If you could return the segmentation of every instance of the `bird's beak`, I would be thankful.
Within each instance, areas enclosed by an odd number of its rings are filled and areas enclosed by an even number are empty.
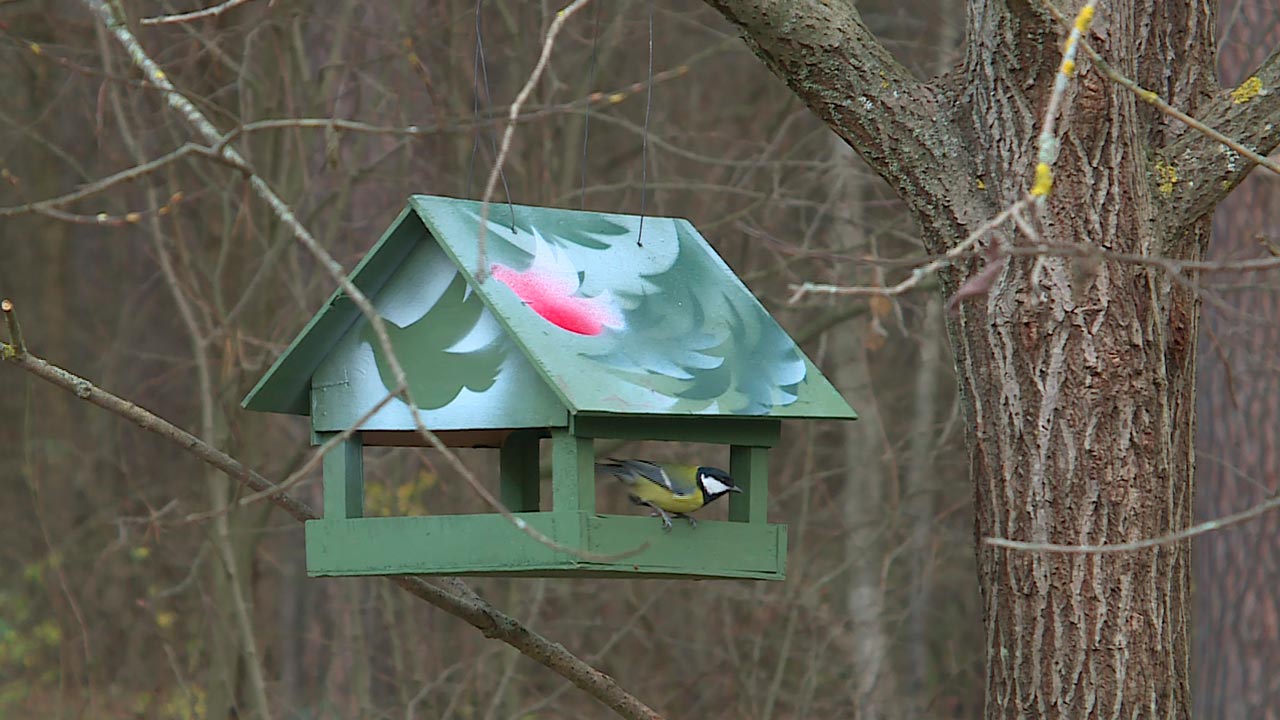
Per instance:
[[[743,491],[739,486],[734,486],[729,488],[729,492],[742,493]]]

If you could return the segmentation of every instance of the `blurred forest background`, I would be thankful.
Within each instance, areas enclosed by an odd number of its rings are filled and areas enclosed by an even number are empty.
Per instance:
[[[788,305],[788,283],[890,284],[923,256],[912,225],[882,183],[754,57],[716,12],[693,0],[598,1],[571,19],[523,116],[504,174],[513,201],[638,212],[689,217],[863,415],[854,425],[789,423],[772,466],[772,520],[790,525],[790,556],[786,583],[477,579],[477,593],[616,678],[623,687],[672,717],[973,717],[981,714],[983,663],[967,464],[942,306],[932,282],[893,300],[806,299]],[[242,594],[275,718],[592,718],[608,711],[558,676],[384,582],[305,578],[301,526],[263,502],[229,514],[224,540],[212,521],[183,518],[228,504],[241,489],[178,449],[13,368],[0,368],[0,717],[147,718],[247,717],[248,654],[231,599]],[[31,208],[116,172],[164,157],[195,139],[82,4],[68,0],[0,0],[0,294],[17,302],[31,350],[183,426],[277,481],[297,468],[309,452],[305,420],[245,413],[237,403],[334,287],[230,166],[189,153],[76,202]],[[494,140],[561,3],[458,0],[253,0],[209,20],[137,25],[137,20],[190,8],[167,2],[122,2],[143,43],[169,76],[226,133],[335,257],[350,269],[414,193],[478,197],[493,159]],[[1211,309],[1202,346],[1198,520],[1245,508],[1279,486],[1280,323],[1274,278],[1231,276],[1214,289],[1235,310]],[[1279,522],[1271,516],[1197,541],[1195,656],[1196,709],[1206,717],[1274,717],[1280,702]],[[370,514],[482,511],[483,505],[430,451],[367,450]],[[963,4],[921,0],[858,2],[868,25],[921,77],[951,69],[961,38]],[[1224,259],[1280,253],[1279,182],[1256,174],[1219,212],[1214,255]],[[1233,84],[1280,35],[1274,0],[1223,0],[1223,82]],[[707,449],[654,444],[619,451],[676,460]],[[495,478],[496,452],[469,451],[468,463]],[[630,513],[623,496],[605,489],[602,507]],[[217,543],[246,571],[228,579]],[[297,491],[318,506],[318,481]]]

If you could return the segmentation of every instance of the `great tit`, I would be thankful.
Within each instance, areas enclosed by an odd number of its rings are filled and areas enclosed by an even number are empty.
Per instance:
[[[631,503],[652,507],[653,514],[661,517],[664,531],[671,531],[671,516],[686,518],[692,528],[697,526],[696,520],[688,514],[730,492],[742,492],[728,473],[716,467],[667,464],[663,465],[641,460],[619,460],[610,458],[609,462],[595,464],[596,476],[611,475],[627,486]]]

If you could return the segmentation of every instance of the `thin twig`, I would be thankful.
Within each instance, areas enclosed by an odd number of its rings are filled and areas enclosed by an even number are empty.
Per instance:
[[[185,13],[144,18],[139,21],[141,25],[151,26],[187,22],[198,19],[215,17],[235,7],[245,3],[250,0],[226,0],[218,5],[203,9]]]
[[[228,146],[214,146],[219,155],[237,165],[250,170],[249,183],[256,194],[263,200],[297,240],[318,260],[320,265],[368,320],[381,349],[385,352],[397,385],[404,386],[407,397],[408,391],[403,368],[394,352],[383,320],[368,298],[346,275],[343,268],[319,243],[301,223],[291,209],[259,174],[253,173],[249,164],[239,152]],[[103,0],[81,0],[98,17],[124,48],[131,59],[154,85],[162,90],[166,101],[200,134],[210,143],[218,143],[224,135],[173,84],[162,69],[151,58],[125,24]]]
[[[262,499],[270,498],[288,490],[303,481],[314,467],[327,453],[359,431],[365,422],[389,402],[401,394],[402,388],[397,388],[386,395],[374,406],[365,412],[348,427],[330,438],[313,452],[304,464],[282,482],[267,490],[255,492],[225,507],[201,513],[190,514],[183,519],[184,523],[197,522],[217,518]],[[564,545],[543,534],[513,513],[482,484],[475,482],[473,488],[490,506],[502,515],[518,529],[549,548],[592,562],[613,562],[637,555],[651,546],[647,541],[634,548],[615,554],[599,554]],[[416,425],[420,433],[428,432],[418,419]]]
[[[1081,37],[1088,29],[1094,17],[1097,0],[1089,0],[1080,10],[1066,40],[1060,65],[1046,110],[1041,132],[1038,138],[1039,146],[1033,186],[1030,191],[1038,207],[1043,207],[1045,199],[1051,190],[1053,182],[1052,166],[1057,158],[1059,146],[1055,130],[1056,119],[1070,79],[1076,72],[1076,56]]]
[[[1200,523],[1180,531],[1154,538],[1123,543],[1092,545],[1072,545],[1019,541],[1002,538],[988,537],[983,539],[987,545],[1020,551],[1057,553],[1062,554],[1106,554],[1132,551],[1167,545],[1218,530],[1253,519],[1273,510],[1280,509],[1280,496],[1275,496],[1267,500],[1245,510],[1212,520]]]
[[[163,92],[165,99],[214,149],[217,155],[246,172],[249,185],[304,248],[316,258],[319,264],[365,317],[387,362],[394,381],[414,420],[415,429],[428,445],[440,451],[445,460],[481,498],[527,536],[558,551],[589,560],[617,559],[639,553],[645,549],[645,544],[616,556],[599,556],[556,543],[513,514],[494,497],[457,455],[423,425],[419,409],[412,396],[407,376],[390,340],[385,322],[370,300],[348,277],[343,268],[320,244],[265,179],[260,176],[237,150],[222,142],[224,136],[192,102],[175,87],[164,72],[146,52],[136,37],[102,0],[80,0],[96,15],[124,48],[133,62],[153,84]],[[579,0],[563,11],[552,25],[556,34],[565,18],[588,0]],[[535,75],[541,72],[550,49],[548,44]],[[518,104],[513,106],[512,114],[518,113]],[[554,40],[554,33],[549,32],[548,40]],[[482,238],[485,222],[481,221]]]
[[[5,298],[0,303],[0,310],[4,313],[11,344],[10,346],[16,357],[23,357],[27,352],[25,342],[16,313],[15,305],[12,300]]]
[[[1039,244],[1005,249],[1002,254],[1014,256],[1049,257],[1069,257],[1109,261],[1121,264],[1129,264],[1150,267],[1164,270],[1172,275],[1182,276],[1186,270],[1204,270],[1208,266],[1220,265],[1219,270],[1229,265],[1245,264],[1249,261],[1215,263],[1211,261],[1185,261],[1163,256],[1116,252],[1094,245],[1082,243],[1062,243],[1058,244]]]
[[[1280,163],[1275,161],[1248,148],[1239,142],[1216,130],[1170,105],[1155,92],[1144,88],[1136,82],[1116,70],[1094,49],[1086,38],[1081,38],[1081,44],[1092,61],[1108,78],[1135,94],[1139,99],[1153,106],[1163,113],[1178,120],[1193,129],[1239,153],[1249,160],[1275,173],[1280,174]],[[1068,20],[1050,0],[1044,0],[1045,5],[1057,21],[1065,25]]]
[[[39,210],[43,208],[53,208],[63,206],[75,201],[89,197],[122,182],[134,180],[156,171],[166,165],[190,154],[199,152],[208,153],[209,149],[188,143],[175,150],[155,159],[116,173],[84,186],[77,190],[57,197],[36,201],[22,205],[7,207],[0,207],[0,217],[9,217]]]
[[[396,388],[386,394],[382,399],[353,422],[349,427],[334,435],[314,450],[304,463],[284,480],[269,490],[255,492],[241,498],[235,503],[222,508],[201,513],[188,514],[181,522],[188,523],[199,522],[219,517],[263,499],[268,499],[273,496],[291,489],[303,481],[328,452],[349,439],[374,415],[400,394],[401,388]]]
[[[493,607],[473,593],[461,594],[448,591],[417,576],[395,575],[386,578],[420,598],[464,620],[478,629],[487,637],[501,640],[564,677],[624,717],[639,720],[657,720],[661,716],[617,684],[615,680],[571,653],[559,643],[554,643]],[[278,492],[278,486],[232,457],[142,407],[99,388],[92,383],[30,353],[18,354],[5,352],[0,356],[24,370],[175,444],[253,490],[270,493],[271,502],[299,521],[319,519],[319,515],[309,506],[286,493]]]
[[[461,132],[496,124],[497,119],[470,117],[451,121],[424,125],[384,126],[348,119],[319,117],[301,118],[279,118],[251,121],[231,130],[212,150],[217,151],[223,145],[246,133],[264,130],[302,128],[325,130],[329,128],[351,132],[412,137],[426,137],[445,132]],[[620,104],[649,87],[645,81],[639,81],[616,90],[593,92],[581,99],[541,107],[518,116],[516,122],[522,124],[544,119],[554,115]],[[720,51],[727,45],[739,42],[735,37],[695,54],[683,64],[655,74],[652,80],[654,84],[682,77],[688,74],[693,64]]]
[[[1196,283],[1188,276],[1189,271],[1200,274],[1223,273],[1253,273],[1280,269],[1280,257],[1273,256],[1236,260],[1185,260],[1163,256],[1119,252],[1084,243],[1060,244],[1036,244],[1002,248],[998,256],[1071,257],[1145,266],[1163,270],[1181,285],[1200,294],[1207,300],[1216,304],[1220,303],[1205,292],[1206,288]],[[916,288],[925,276],[954,261],[972,239],[972,235],[945,255],[913,270],[912,275],[902,282],[890,287],[864,286],[841,286],[806,282],[788,286],[795,292],[789,302],[794,302],[809,293],[851,296],[896,296]],[[1026,235],[1032,231],[1026,220],[1018,214],[1028,204],[1025,198],[1018,209],[1012,206],[975,232],[980,233],[988,231],[1005,219],[1021,219],[1020,228]]]
[[[943,267],[951,264],[974,248],[978,241],[990,231],[998,227],[1029,203],[1031,197],[1024,197],[973,231],[969,236],[942,255],[924,265],[913,270],[906,279],[890,287],[868,286],[840,286],[808,282],[788,286],[793,292],[787,303],[793,304],[809,293],[821,294],[844,295],[897,296],[914,288],[927,277]]]
[[[485,245],[489,213],[489,202],[510,149],[520,109],[531,94],[547,65],[557,36],[567,19],[587,4],[591,0],[575,0],[571,4],[559,11],[549,27],[543,43],[540,56],[530,76],[509,109],[507,126],[504,131],[498,152],[488,177],[482,198],[481,220],[479,224],[476,277],[478,281],[484,282],[487,276],[487,267]]]

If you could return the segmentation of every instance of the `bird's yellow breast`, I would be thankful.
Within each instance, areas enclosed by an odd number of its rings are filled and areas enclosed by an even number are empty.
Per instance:
[[[628,487],[630,494],[655,505],[668,512],[681,513],[687,513],[696,510],[704,505],[702,492],[696,489],[687,495],[676,495],[656,484],[644,480]]]

